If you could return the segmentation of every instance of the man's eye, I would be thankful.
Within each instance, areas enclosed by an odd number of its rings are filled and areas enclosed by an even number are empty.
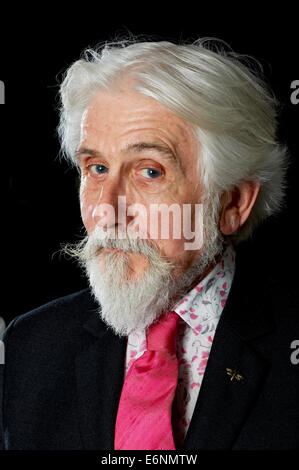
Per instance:
[[[158,177],[162,175],[163,174],[159,171],[151,168],[146,168],[141,170],[142,175],[146,177],[146,178],[153,179]]]
[[[107,172],[108,170],[108,168],[103,165],[97,164],[93,164],[95,165],[90,165],[89,168],[92,174],[100,175]]]

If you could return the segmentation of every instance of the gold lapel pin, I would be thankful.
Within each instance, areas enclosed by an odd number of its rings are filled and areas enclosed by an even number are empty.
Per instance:
[[[229,380],[233,381],[235,379],[238,381],[240,381],[244,379],[244,378],[245,377],[240,374],[235,370],[229,369],[231,368],[226,368],[227,374],[232,378]]]

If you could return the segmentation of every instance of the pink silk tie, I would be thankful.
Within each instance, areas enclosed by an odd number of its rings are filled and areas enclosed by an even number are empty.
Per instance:
[[[178,362],[176,356],[176,334],[179,317],[175,312],[169,311],[157,322],[150,326],[147,335],[147,351],[133,363],[125,379],[120,399],[116,421],[115,434],[115,450],[176,450],[173,436],[171,420],[172,405],[176,389],[178,377]]]

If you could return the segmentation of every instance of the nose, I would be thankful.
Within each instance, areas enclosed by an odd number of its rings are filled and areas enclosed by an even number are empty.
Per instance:
[[[92,219],[95,226],[98,226],[107,231],[112,231],[125,232],[127,226],[130,221],[131,217],[127,216],[127,202],[125,185],[120,181],[106,182],[100,186],[99,191],[92,213]]]

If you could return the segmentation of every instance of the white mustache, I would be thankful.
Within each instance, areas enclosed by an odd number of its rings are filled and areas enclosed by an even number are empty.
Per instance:
[[[157,246],[154,242],[150,240],[146,240],[139,238],[130,238],[126,236],[125,238],[120,238],[113,235],[113,239],[108,232],[104,232],[103,230],[98,227],[96,227],[94,231],[88,236],[88,240],[86,244],[86,248],[93,250],[98,254],[101,249],[106,248],[117,249],[122,251],[142,254],[149,257],[153,253],[161,255],[160,251]]]

